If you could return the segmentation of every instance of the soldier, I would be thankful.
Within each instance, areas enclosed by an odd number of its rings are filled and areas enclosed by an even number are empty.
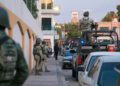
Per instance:
[[[80,18],[79,25],[79,29],[83,31],[89,30],[93,29],[91,28],[92,24],[94,24],[93,20],[89,18],[89,12],[87,11],[83,13],[83,17],[84,16],[81,20]]]
[[[83,17],[84,16],[81,20],[80,18],[79,24],[79,28],[82,32],[83,33],[84,32],[85,34],[85,31],[89,31],[93,29],[93,27],[94,23],[92,19],[89,18],[89,12],[87,11],[83,13]],[[89,42],[91,41],[89,37],[90,37],[90,33],[89,33],[85,35],[84,39]]]
[[[40,73],[39,73],[41,69],[41,63],[43,55],[42,52],[42,48],[41,44],[42,42],[40,38],[38,38],[37,37],[36,42],[34,46],[33,51],[34,58],[36,62],[35,69],[35,73],[36,75],[40,75]]]
[[[0,7],[0,86],[22,86],[25,81],[27,78],[29,73],[27,64],[26,63],[24,55],[22,49],[19,44],[16,43],[12,38],[8,37],[5,31],[5,29],[10,27],[9,21],[8,14],[6,10],[4,8]]]
[[[43,56],[42,61],[43,59],[42,63],[42,67],[45,67],[45,72],[49,72],[48,67],[47,69],[47,65],[48,53],[48,45],[47,47],[45,40],[44,42],[43,40],[42,45]]]

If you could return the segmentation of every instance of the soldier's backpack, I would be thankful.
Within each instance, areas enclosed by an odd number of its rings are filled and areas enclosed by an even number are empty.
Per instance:
[[[4,81],[13,79],[15,72],[16,65],[17,61],[17,49],[16,44],[12,39],[7,36],[6,36],[1,39],[0,40],[0,81]]]

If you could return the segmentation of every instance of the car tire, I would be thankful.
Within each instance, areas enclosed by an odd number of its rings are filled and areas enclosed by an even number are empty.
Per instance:
[[[65,65],[63,63],[62,68],[63,69],[65,69]]]
[[[72,77],[74,78],[76,75],[74,68],[72,68]]]

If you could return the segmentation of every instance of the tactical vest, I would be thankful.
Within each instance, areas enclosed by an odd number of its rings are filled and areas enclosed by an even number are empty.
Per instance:
[[[4,38],[5,39],[1,42],[3,43],[0,43],[0,81],[12,80],[16,72],[15,69],[17,61],[17,48],[14,41],[10,38],[8,37]]]
[[[80,20],[80,29],[82,30],[86,30],[91,29],[92,20],[88,19],[90,18],[86,19],[82,18],[84,19]]]
[[[34,45],[33,52],[34,55],[39,55],[40,57],[41,46],[39,45]]]

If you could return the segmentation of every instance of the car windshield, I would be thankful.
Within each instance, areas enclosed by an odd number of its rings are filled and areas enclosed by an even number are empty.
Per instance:
[[[103,63],[102,67],[101,68],[99,77],[98,82],[98,86],[116,86],[118,78],[119,78],[119,74],[113,69],[119,64],[120,64],[120,62],[115,62],[113,63]]]
[[[70,50],[66,50],[64,55],[65,57],[68,56],[72,56],[72,53],[71,55]]]
[[[87,67],[87,71],[89,71],[92,67],[98,57],[102,56],[103,55],[99,55],[95,56],[92,56],[89,62]]]

